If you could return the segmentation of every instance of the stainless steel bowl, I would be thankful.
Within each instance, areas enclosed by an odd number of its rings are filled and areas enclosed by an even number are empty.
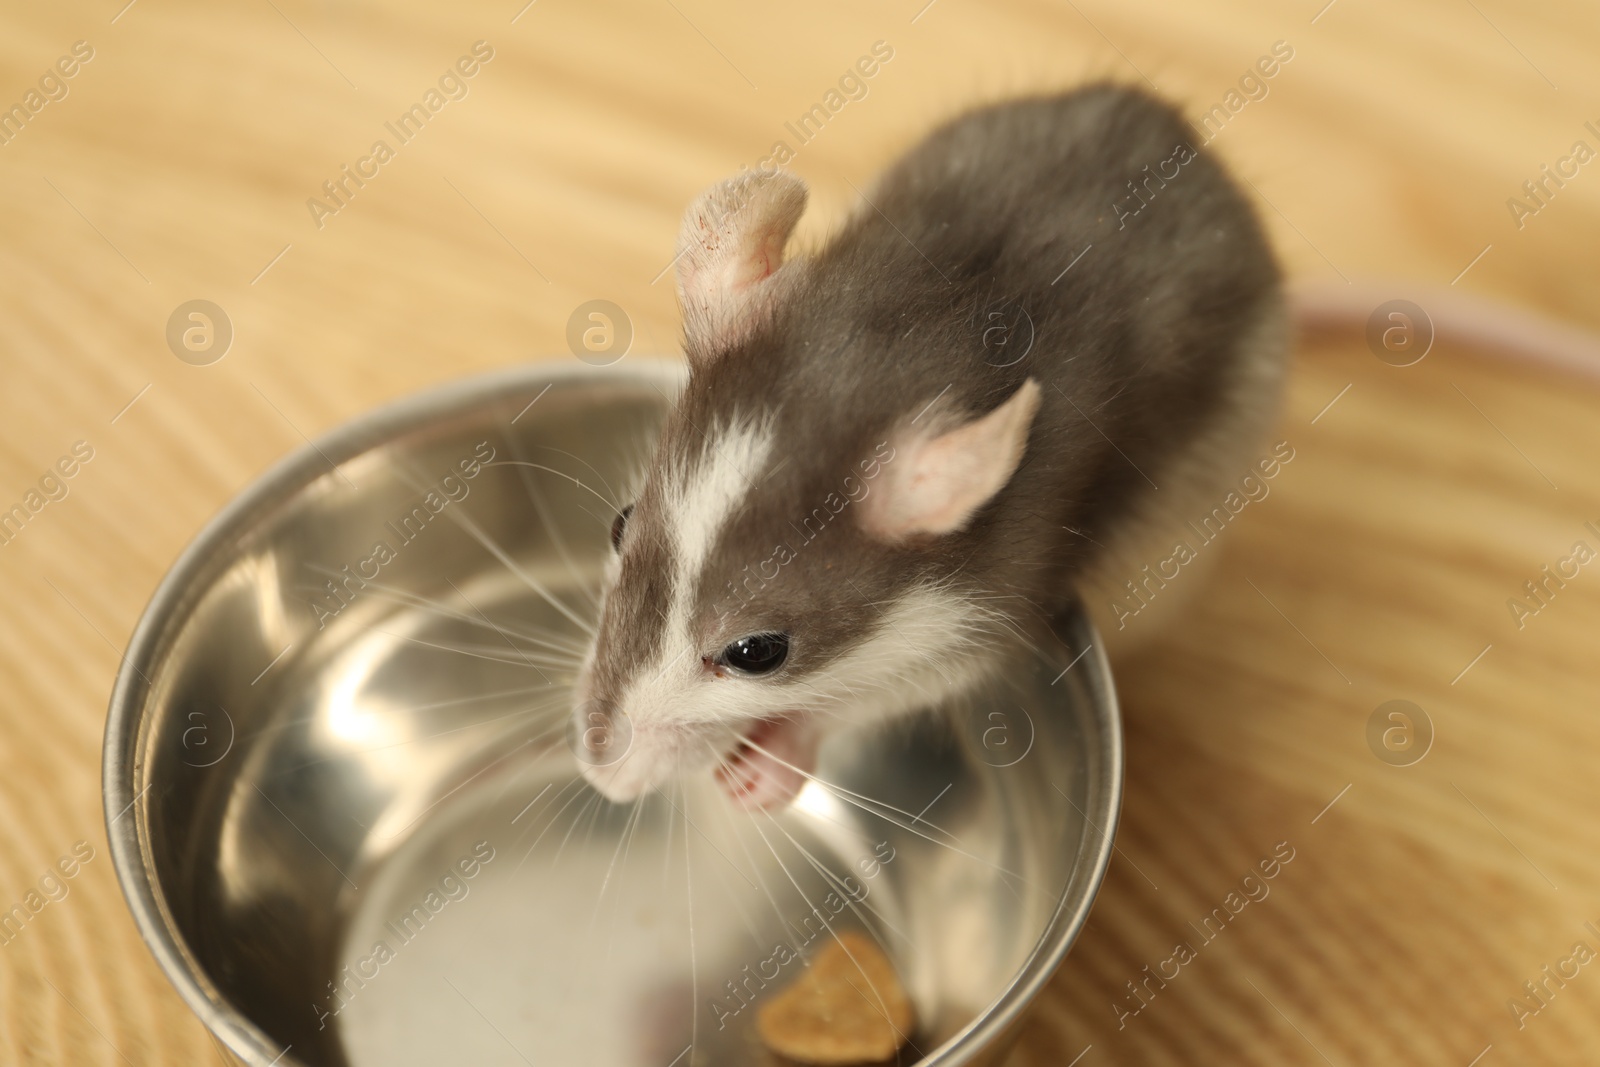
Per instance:
[[[250,1065],[546,1064],[657,1067],[770,1062],[754,1035],[754,1015],[800,968],[779,946],[804,957],[841,928],[865,929],[883,944],[917,1005],[918,1024],[902,1063],[996,1063],[1023,1008],[1054,971],[1082,925],[1108,861],[1120,797],[1121,749],[1112,683],[1090,625],[1076,612],[990,691],[883,730],[835,735],[820,753],[819,777],[783,815],[756,818],[734,811],[708,781],[619,807],[583,785],[565,742],[566,695],[614,512],[681,379],[675,365],[637,360],[562,373],[539,364],[434,390],[349,424],[281,463],[222,512],[181,556],[138,624],[110,701],[103,786],[111,853],[136,923],[179,992],[228,1047]]]

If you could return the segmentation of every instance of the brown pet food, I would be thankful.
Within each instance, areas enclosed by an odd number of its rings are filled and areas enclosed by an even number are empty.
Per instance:
[[[814,956],[808,969],[792,984],[759,1010],[756,1031],[769,1050],[797,1062],[820,1065],[851,1065],[888,1061],[908,1038],[914,1021],[911,1004],[887,957],[870,937],[856,932],[844,932]]]

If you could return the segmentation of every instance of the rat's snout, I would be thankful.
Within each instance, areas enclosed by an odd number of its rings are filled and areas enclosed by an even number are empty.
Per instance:
[[[625,759],[632,747],[633,733],[631,720],[615,701],[604,699],[590,699],[579,702],[569,723],[569,747],[591,781],[598,781],[589,771],[613,767]]]
[[[635,750],[636,736],[632,719],[615,700],[591,698],[579,702],[575,707],[568,725],[568,741],[583,777],[607,799],[617,802],[631,801],[643,795],[659,784],[648,755]]]

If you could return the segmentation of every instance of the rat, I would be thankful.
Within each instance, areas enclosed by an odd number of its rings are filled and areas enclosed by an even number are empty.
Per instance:
[[[1251,204],[1174,108],[1139,89],[1100,84],[982,107],[938,127],[885,172],[855,212],[819,250],[786,258],[786,247],[808,199],[805,184],[785,170],[747,171],[704,192],[685,213],[675,266],[689,372],[632,501],[615,516],[596,629],[575,685],[572,742],[586,779],[612,801],[632,800],[683,775],[713,772],[737,804],[766,811],[787,805],[811,777],[820,740],[839,725],[887,720],[979,684],[1004,661],[1001,653],[1078,596],[1093,605],[1174,541],[1169,532],[1225,494],[1250,463],[1276,412],[1290,342],[1281,273]]]

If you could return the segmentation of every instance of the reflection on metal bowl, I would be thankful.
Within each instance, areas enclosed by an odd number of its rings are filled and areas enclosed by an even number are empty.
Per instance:
[[[1081,927],[1110,855],[1122,765],[1115,703],[1105,662],[1081,613],[1064,616],[1040,653],[1020,660],[989,690],[877,730],[845,730],[823,745],[817,775],[787,812],[755,816],[733,808],[708,779],[619,807],[584,785],[565,741],[569,686],[582,648],[612,519],[681,379],[673,365],[637,360],[565,374],[533,366],[436,390],[349,424],[284,462],[232,503],[186,551],[163,582],[136,631],[112,698],[104,754],[106,812],[114,862],[141,932],[183,997],[226,1044],[249,1065],[574,1064],[657,1067],[768,1062],[755,1037],[754,1015],[836,930],[864,930],[884,947],[915,1003],[918,1021],[902,1063],[995,1063],[1027,1002],[1045,982]]]

